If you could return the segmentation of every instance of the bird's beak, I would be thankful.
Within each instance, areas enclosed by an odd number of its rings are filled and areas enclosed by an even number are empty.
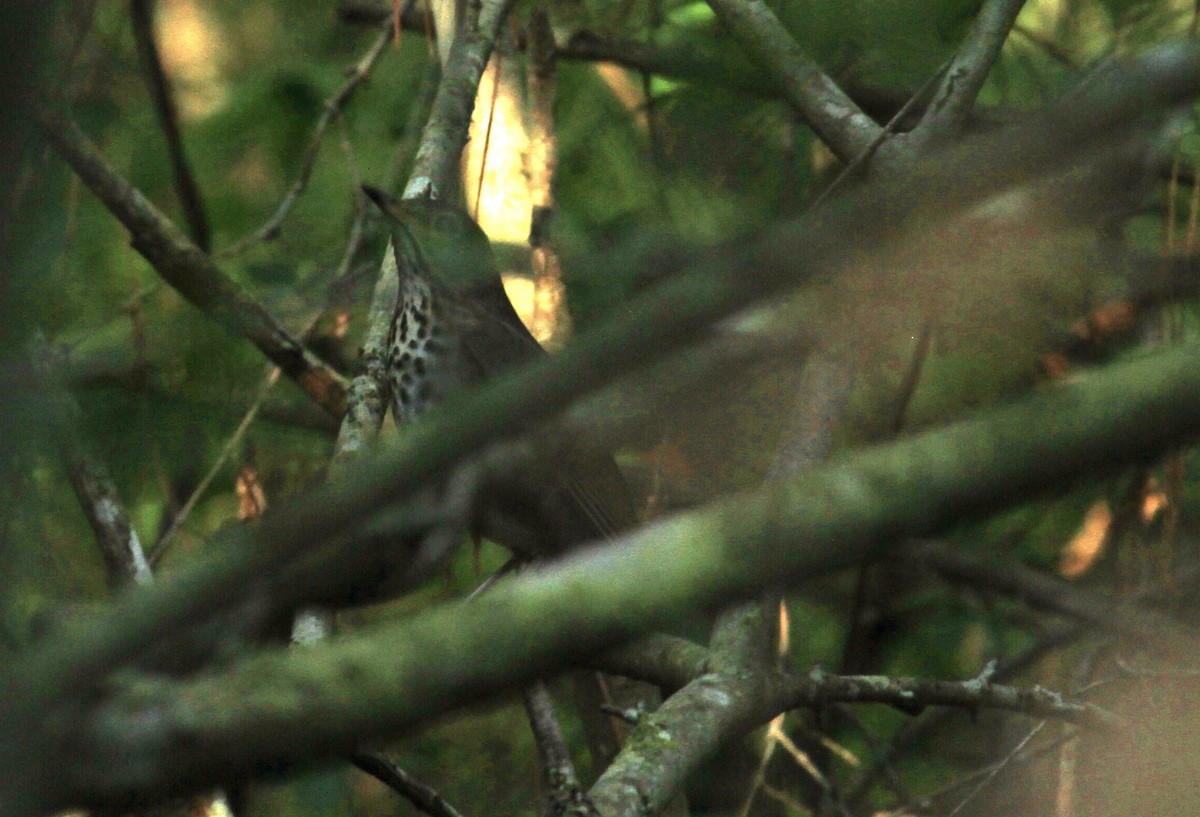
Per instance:
[[[399,200],[388,193],[376,187],[364,184],[361,188],[364,194],[387,215],[398,221],[403,221],[403,212],[399,205]]]

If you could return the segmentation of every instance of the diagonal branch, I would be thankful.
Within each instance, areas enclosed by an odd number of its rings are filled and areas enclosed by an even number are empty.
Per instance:
[[[99,153],[94,144],[83,135],[76,124],[57,113],[43,108],[40,113],[41,129],[54,148],[72,167],[80,178],[132,234],[132,244],[164,280],[197,307],[234,334],[250,341],[327,411],[338,417],[344,412],[346,385],[344,379],[293,336],[246,290],[217,267],[213,260],[178,230],[167,217],[124,179]]]
[[[365,84],[376,64],[385,52],[392,35],[390,28],[385,28],[377,37],[370,47],[348,72],[347,80],[324,104],[322,113],[315,126],[303,159],[299,176],[286,193],[275,211],[265,223],[252,233],[218,252],[218,257],[225,257],[239,254],[258,242],[272,240],[278,236],[287,217],[305,190],[317,160],[325,133],[332,122],[339,116],[357,89]]]
[[[964,43],[946,71],[921,124],[921,130],[943,136],[949,131],[959,130],[970,114],[983,83],[1000,54],[1002,47],[1024,4],[1024,0],[986,0],[974,20]]]
[[[462,817],[461,813],[445,800],[438,791],[422,783],[382,754],[375,752],[355,752],[351,758],[352,763],[365,773],[370,775],[406,798],[415,808],[431,817]]]
[[[152,0],[130,0],[130,15],[133,33],[142,65],[143,74],[165,137],[181,206],[195,242],[200,249],[206,252],[210,251],[210,232],[200,190],[186,158],[179,123],[178,112],[154,37]]]
[[[707,0],[718,18],[749,53],[780,81],[785,98],[802,114],[806,122],[842,161],[847,162],[867,150],[880,131],[880,126],[860,109],[854,102],[802,49],[763,0]]]
[[[109,469],[82,434],[80,407],[68,389],[62,375],[62,360],[39,333],[31,342],[30,349],[36,380],[30,387],[43,390],[50,408],[71,484],[100,546],[104,561],[107,585],[113,589],[133,583],[145,584],[151,581],[150,566]]]
[[[776,714],[767,702],[778,700],[766,678],[760,673],[747,672],[739,676],[714,673],[701,676],[667,700],[653,713],[642,718],[628,742],[640,751],[623,751],[587,793],[601,815],[660,814],[700,759],[709,758],[730,735],[740,734]]]
[[[154,579],[149,561],[108,468],[83,433],[80,406],[68,389],[62,373],[63,361],[41,334],[36,333],[29,345],[36,380],[30,386],[45,390],[71,483],[94,532],[103,555],[107,584],[113,590],[133,584],[147,587]],[[224,793],[208,793],[200,803],[205,806],[224,801]],[[175,814],[177,810],[164,813]]]
[[[1045,610],[1133,638],[1153,640],[1163,633],[1179,632],[1179,626],[1169,618],[1149,610],[1131,606],[1127,602],[1084,589],[1066,581],[1018,564],[991,564],[966,556],[936,542],[915,543],[907,551],[907,557],[932,570],[948,581],[967,585],[984,591],[1016,598],[1036,609]]]

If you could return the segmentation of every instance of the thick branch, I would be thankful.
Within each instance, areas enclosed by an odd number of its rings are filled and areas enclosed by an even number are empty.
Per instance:
[[[765,676],[754,673],[734,677],[715,673],[702,676],[666,700],[659,709],[643,718],[626,743],[626,747],[588,792],[600,815],[607,817],[661,813],[681,786],[698,759],[709,758],[729,735],[742,733],[769,718],[770,702],[779,701]]]
[[[42,130],[57,152],[70,164],[80,178],[131,233],[133,245],[161,277],[189,301],[234,334],[246,338],[331,414],[339,417],[344,412],[346,384],[342,377],[306,348],[245,290],[220,270],[212,260],[176,228],[168,218],[114,170],[73,122],[45,109],[41,113]]]

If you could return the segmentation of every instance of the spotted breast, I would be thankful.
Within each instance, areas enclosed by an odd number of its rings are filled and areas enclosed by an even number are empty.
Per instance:
[[[402,279],[395,315],[392,323],[387,367],[391,390],[393,412],[398,421],[411,422],[441,402],[447,393],[461,384],[455,374],[459,370],[454,361],[459,351],[453,333],[447,331],[435,297],[428,282],[409,274]]]

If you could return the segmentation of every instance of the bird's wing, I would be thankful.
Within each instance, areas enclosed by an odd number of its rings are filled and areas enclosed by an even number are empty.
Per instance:
[[[544,355],[544,351],[520,320],[504,293],[498,279],[493,286],[479,286],[454,292],[450,299],[461,331],[460,341],[464,362],[473,367],[481,380],[492,377]]]
[[[561,519],[567,541],[562,543],[567,549],[588,540],[610,537],[632,526],[634,519],[633,505],[626,485],[615,463],[607,453],[579,451],[569,455],[559,482],[570,507],[569,519]],[[454,302],[463,311],[461,345],[464,363],[470,365],[481,382],[544,355],[544,351],[520,320],[500,288],[477,288],[459,293]]]

